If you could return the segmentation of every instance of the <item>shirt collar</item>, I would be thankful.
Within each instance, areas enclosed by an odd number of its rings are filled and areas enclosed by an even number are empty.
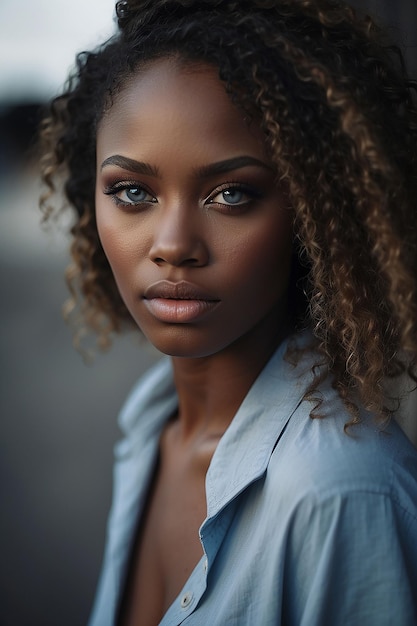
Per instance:
[[[250,484],[262,476],[265,471],[274,448],[291,416],[302,400],[308,381],[305,376],[311,370],[314,357],[305,355],[296,368],[284,359],[289,341],[285,341],[277,350],[255,381],[217,447],[206,476],[206,487],[208,514],[204,527],[240,493]],[[174,384],[172,366],[169,359],[163,359],[147,373],[130,395],[119,417],[119,423],[122,431],[126,436],[115,448],[116,459],[114,479],[115,493],[110,520],[107,553],[113,564],[107,571],[107,575],[118,582],[109,582],[114,598],[118,597],[140,512],[144,509],[149,486],[157,457],[160,434],[165,423],[177,408],[177,397]],[[296,338],[296,348],[302,348],[306,341],[306,334]],[[228,522],[226,516],[223,521],[225,527]],[[213,556],[216,548],[213,544]]]
[[[291,416],[302,400],[309,381],[307,377],[315,360],[311,351],[304,354],[295,367],[284,357],[291,341],[291,350],[300,350],[311,346],[311,333],[305,332],[282,342],[253,384],[228,428],[222,437],[213,456],[206,478],[206,486],[208,517],[212,517],[249,484],[261,476],[265,471],[274,448]],[[173,378],[172,366],[169,359],[164,359],[147,374],[130,396],[119,418],[120,427],[129,436],[116,448],[116,456],[120,461],[127,455],[131,479],[142,485],[140,501],[147,491],[147,481],[154,466],[160,434],[165,423],[177,408],[177,398]],[[132,490],[129,495],[135,500],[138,494],[137,490]]]
[[[296,367],[285,359],[288,343],[288,339],[280,345],[251,387],[230,425],[221,439],[213,456],[206,478],[206,486],[208,513],[208,518],[213,517],[252,482],[262,476],[266,469],[271,455],[291,416],[302,401],[309,381],[306,377],[311,371],[314,360],[314,356],[305,354]],[[292,340],[294,349],[301,349],[307,345],[312,336],[306,333]]]

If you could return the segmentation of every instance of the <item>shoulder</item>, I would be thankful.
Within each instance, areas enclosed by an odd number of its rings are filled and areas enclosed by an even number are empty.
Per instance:
[[[317,503],[342,498],[352,498],[359,493],[361,502],[373,501],[375,496],[385,497],[408,512],[417,520],[417,451],[394,421],[382,430],[376,425],[371,416],[364,414],[362,423],[351,427],[346,434],[344,427],[351,418],[336,392],[327,381],[321,389],[325,417],[313,419],[310,416],[311,404],[306,401],[302,402],[292,416],[272,455],[269,466],[270,477],[272,484],[280,482],[280,492],[283,485],[279,477],[285,473],[286,479],[284,494],[294,506],[302,499]]]
[[[308,403],[303,402],[292,416],[271,457],[265,481],[268,497],[269,511],[273,510],[275,527],[279,525],[285,538],[285,569],[287,583],[290,587],[288,610],[294,617],[293,623],[302,623],[306,615],[308,624],[331,624],[342,623],[357,624],[392,623],[413,624],[417,603],[415,583],[417,579],[417,452],[395,422],[381,432],[369,418],[346,434],[342,426],[350,419],[331,389],[323,391],[323,400],[331,411],[326,418],[310,419]]]

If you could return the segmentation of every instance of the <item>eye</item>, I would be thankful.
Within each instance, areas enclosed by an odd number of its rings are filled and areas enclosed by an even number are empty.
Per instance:
[[[222,201],[226,204],[237,205],[247,200],[247,195],[242,189],[236,188],[229,188],[231,189],[226,189],[212,198],[212,202],[221,203]]]
[[[104,188],[104,193],[111,196],[115,203],[124,206],[133,206],[145,203],[153,203],[157,202],[156,198],[143,187],[137,184],[125,183],[118,183],[105,189]]]
[[[148,202],[152,202],[156,200],[144,189],[140,187],[136,186],[132,187],[126,188],[122,191],[117,196],[121,201],[134,203]]]
[[[208,198],[207,202],[210,204],[216,204],[231,207],[237,207],[247,205],[255,198],[259,198],[261,194],[258,190],[241,185],[232,185],[228,184],[221,189],[216,191]]]

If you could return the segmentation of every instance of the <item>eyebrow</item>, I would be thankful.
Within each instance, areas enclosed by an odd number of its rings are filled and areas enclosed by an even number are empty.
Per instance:
[[[109,165],[114,165],[123,169],[140,174],[153,176],[155,177],[159,177],[159,173],[157,169],[148,163],[143,162],[134,160],[120,155],[114,155],[105,159],[101,165],[101,169]]]
[[[213,176],[250,166],[254,166],[261,167],[269,171],[273,171],[272,167],[257,158],[249,156],[240,156],[213,163],[196,168],[195,173],[197,178],[209,178]],[[101,169],[109,165],[113,165],[140,174],[159,177],[159,172],[157,168],[148,163],[134,160],[120,155],[114,155],[105,159],[101,165]]]
[[[198,178],[208,178],[215,175],[224,173],[250,166],[254,166],[261,167],[270,171],[272,171],[272,167],[257,158],[249,156],[241,156],[237,157],[210,164],[197,168],[196,173]]]

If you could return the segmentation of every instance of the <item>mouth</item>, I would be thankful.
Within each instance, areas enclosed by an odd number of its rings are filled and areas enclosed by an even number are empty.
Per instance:
[[[144,302],[151,314],[160,321],[168,323],[186,323],[198,320],[210,313],[219,304],[220,300],[194,284],[184,281],[173,283],[169,281],[158,281],[146,289],[144,295]]]

